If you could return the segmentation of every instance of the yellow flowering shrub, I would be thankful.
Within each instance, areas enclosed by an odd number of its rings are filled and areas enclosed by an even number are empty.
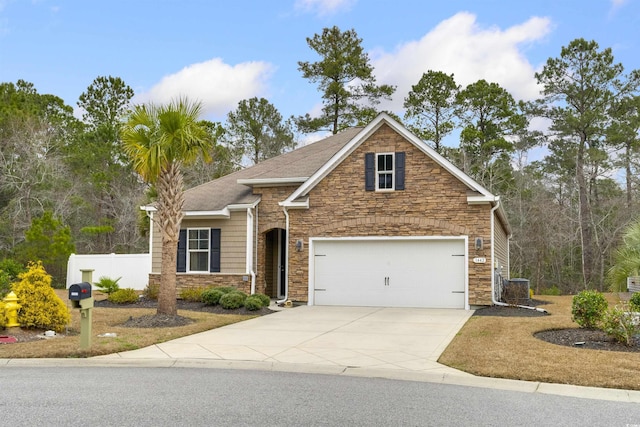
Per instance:
[[[70,320],[70,316],[69,311],[66,305],[56,294],[51,285],[52,278],[45,270],[41,262],[29,264],[26,272],[22,273],[18,276],[19,281],[12,285],[12,289],[18,298],[21,305],[18,315],[18,321],[22,327],[44,329],[51,329],[61,333]]]

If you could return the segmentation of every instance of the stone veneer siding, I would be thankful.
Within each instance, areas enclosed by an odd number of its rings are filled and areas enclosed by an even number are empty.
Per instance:
[[[377,130],[327,176],[309,193],[310,209],[289,209],[290,225],[288,239],[289,259],[288,282],[290,300],[308,301],[309,237],[380,236],[469,236],[468,284],[470,305],[491,305],[491,267],[490,204],[470,205],[466,202],[469,188],[385,124]],[[365,191],[364,172],[364,157],[367,152],[383,153],[406,152],[405,190],[385,192]],[[262,197],[259,208],[258,268],[256,286],[258,292],[264,292],[265,232],[273,228],[285,228],[285,215],[278,204],[294,191],[294,187],[254,188]],[[474,241],[476,237],[484,238],[484,249],[475,251]],[[296,239],[303,239],[305,244],[301,253],[295,250]],[[485,257],[488,261],[484,264],[473,264],[473,257]]]

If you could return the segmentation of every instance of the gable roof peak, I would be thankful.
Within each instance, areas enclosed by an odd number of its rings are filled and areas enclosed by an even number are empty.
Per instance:
[[[312,189],[339,164],[377,130],[385,124],[389,126],[396,132],[402,136],[467,186],[471,190],[479,193],[488,200],[495,200],[495,196],[474,180],[433,149],[385,112],[381,112],[366,126],[336,153],[312,176],[286,199],[282,204],[286,206],[293,203],[297,199],[308,194],[308,192]]]

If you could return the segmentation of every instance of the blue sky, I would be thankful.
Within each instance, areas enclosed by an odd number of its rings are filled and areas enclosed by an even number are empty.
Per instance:
[[[22,79],[33,82],[39,92],[58,95],[75,108],[79,96],[98,75],[119,76],[136,91],[136,102],[163,102],[181,94],[203,101],[206,119],[222,121],[240,100],[255,96],[268,98],[285,117],[318,111],[321,101],[316,86],[302,78],[296,62],[317,60],[305,39],[335,24],[343,30],[355,29],[371,59],[378,82],[398,85],[393,101],[383,107],[401,114],[403,98],[424,72],[431,69],[454,73],[458,84],[466,85],[482,78],[499,83],[519,99],[534,99],[539,92],[534,76],[548,58],[559,56],[561,47],[578,37],[597,41],[602,48],[612,47],[617,62],[622,62],[627,71],[640,68],[640,0],[541,0],[534,1],[462,0],[436,1],[426,0],[252,0],[0,0],[0,82],[13,82]]]

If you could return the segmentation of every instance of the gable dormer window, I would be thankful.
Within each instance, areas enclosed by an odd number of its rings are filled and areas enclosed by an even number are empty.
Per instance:
[[[365,153],[365,187],[366,191],[383,191],[404,190],[405,172],[405,152],[397,152],[393,153]]]
[[[376,154],[377,159],[376,164],[376,190],[393,190],[394,174],[394,153],[383,153],[381,154]]]

